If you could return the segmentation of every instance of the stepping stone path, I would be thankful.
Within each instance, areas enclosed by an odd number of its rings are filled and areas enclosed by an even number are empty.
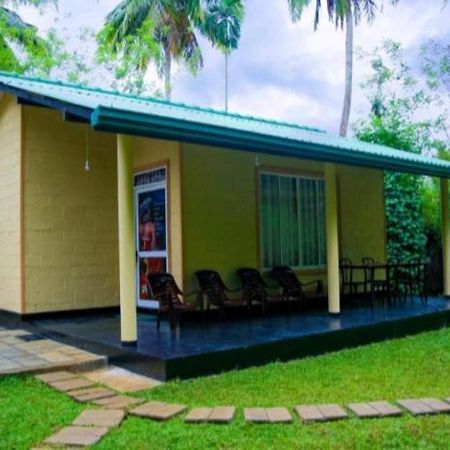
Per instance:
[[[292,423],[292,417],[287,408],[279,407],[275,407],[273,408],[244,408],[244,417],[247,422],[258,423]]]
[[[199,423],[204,422],[217,423],[221,423],[225,424],[231,422],[235,416],[236,408],[231,406],[221,406],[223,407],[205,408],[194,408],[186,415],[185,420],[186,423]]]
[[[89,380],[71,372],[61,370],[59,371],[35,375],[37,379],[60,391],[65,393],[78,402],[91,402],[105,409],[85,410],[75,419],[71,425],[63,428],[45,440],[43,444],[85,447],[95,444],[112,428],[118,427],[124,419],[128,409],[130,415],[161,421],[166,421],[182,413],[188,408],[184,405],[154,401],[149,402],[142,398],[116,394],[120,386],[127,392],[127,387],[132,391],[155,387],[153,380],[146,380],[139,376],[132,381],[124,381],[122,371],[113,370],[112,375],[106,371],[92,371]],[[434,398],[408,399],[396,401],[402,408],[386,401],[352,403],[346,406],[359,419],[400,416],[406,410],[414,416],[430,414],[450,413],[450,397],[444,401]],[[348,414],[339,404],[320,404],[316,405],[297,405],[294,409],[302,422],[322,422],[349,418]],[[233,406],[219,406],[215,407],[194,407],[184,418],[185,423],[211,423],[228,424],[234,419],[237,409]],[[259,408],[244,408],[244,417],[246,422],[255,423],[291,423],[293,419],[288,409],[283,407]],[[97,381],[109,385],[112,389],[97,385]]]
[[[165,421],[181,413],[186,410],[186,406],[177,404],[169,404],[161,402],[148,402],[134,409],[130,410],[130,414],[136,416],[149,418],[155,420],[161,421]]]

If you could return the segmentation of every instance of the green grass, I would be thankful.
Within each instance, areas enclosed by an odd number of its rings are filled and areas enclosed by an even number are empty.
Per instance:
[[[322,356],[285,363],[275,363],[267,366],[186,381],[171,382],[155,389],[136,394],[147,398],[186,404],[190,407],[229,404],[239,407],[250,406],[286,406],[290,408],[299,403],[334,402],[344,404],[355,401],[374,400],[393,400],[410,397],[431,396],[441,398],[450,397],[450,330],[446,329]],[[163,424],[139,418],[127,418],[120,428],[111,432],[94,448],[99,449],[147,449],[151,448],[172,449],[285,449],[308,448],[365,449],[390,448],[441,449],[450,448],[450,416],[444,415],[414,418],[408,415],[398,418],[371,420],[352,419],[340,422],[302,425],[297,418],[292,425],[252,425],[244,423],[241,409],[237,418],[230,426],[212,425],[185,425],[181,417]],[[80,409],[74,402],[31,379],[7,378],[0,380],[0,448],[24,448],[31,443],[36,444],[45,437],[56,427],[70,422]]]

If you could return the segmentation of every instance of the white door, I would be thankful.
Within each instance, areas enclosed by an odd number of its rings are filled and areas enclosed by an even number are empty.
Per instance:
[[[152,299],[151,291],[147,279],[148,273],[166,272],[168,267],[167,193],[167,181],[166,174],[168,170],[164,167],[135,175],[135,229],[137,256],[136,276],[137,280],[137,306],[147,308],[156,308],[159,304]]]

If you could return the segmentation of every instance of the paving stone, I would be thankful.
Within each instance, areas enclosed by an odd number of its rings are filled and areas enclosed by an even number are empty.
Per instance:
[[[43,442],[47,444],[58,445],[88,446],[97,443],[108,431],[108,427],[87,427],[70,426],[63,428],[52,436],[48,438]]]
[[[269,423],[270,421],[269,417],[268,417],[266,409],[257,407],[255,408],[244,408],[244,415],[245,421],[255,423]]]
[[[266,411],[268,418],[271,423],[288,423],[292,422],[292,417],[287,408],[279,407],[275,407],[271,408],[267,408]]]
[[[381,417],[388,417],[399,416],[403,414],[402,410],[395,405],[392,404],[386,401],[376,401],[372,402],[367,403],[379,412]]]
[[[130,411],[130,414],[143,417],[147,417],[155,420],[159,420],[163,421],[171,418],[178,414],[182,413],[186,408],[186,406],[177,404],[170,404],[159,402],[148,402]]]
[[[326,404],[322,405],[317,405],[318,408],[324,417],[324,420],[330,421],[331,420],[335,420],[344,419],[348,417],[347,413],[345,411],[342,407],[336,404]]]
[[[105,388],[92,387],[94,388],[86,388],[73,391],[70,391],[68,394],[77,401],[82,402],[88,402],[101,399],[116,396],[118,395],[115,392]]]
[[[89,380],[77,377],[77,378],[70,379],[66,380],[53,382],[49,383],[50,386],[60,391],[65,392],[82,388],[93,386],[95,383]]]
[[[161,382],[148,377],[136,374],[125,369],[113,366],[84,373],[84,376],[89,379],[103,384],[119,392],[133,392],[151,389],[161,384]]]
[[[433,398],[423,398],[419,400],[422,402],[433,409],[436,413],[449,413],[450,411],[450,404],[447,403],[441,400]]]
[[[85,410],[73,421],[73,425],[78,426],[87,426],[110,427],[118,427],[126,415],[122,409],[116,410],[108,409],[110,410],[103,410],[100,409],[96,410]]]
[[[128,408],[134,405],[136,405],[145,401],[144,399],[126,396],[116,396],[104,398],[102,399],[93,401],[93,403],[104,407],[108,409],[117,409]]]
[[[367,403],[353,403],[346,406],[358,417],[361,418],[370,418],[381,417],[381,413],[375,408]]]
[[[211,413],[212,409],[212,408],[201,407],[199,408],[194,408],[186,415],[185,420],[186,423],[196,423],[203,422],[207,421],[208,418]]]
[[[234,406],[219,406],[212,409],[211,413],[208,418],[208,422],[217,423],[230,423],[233,419],[235,415],[236,409]]]
[[[414,416],[428,414],[434,414],[435,412],[432,407],[431,407],[419,400],[415,399],[407,399],[401,400],[396,402]]]
[[[317,406],[313,405],[299,405],[295,407],[295,409],[300,418],[303,422],[308,422],[321,421],[326,420],[324,416]]]

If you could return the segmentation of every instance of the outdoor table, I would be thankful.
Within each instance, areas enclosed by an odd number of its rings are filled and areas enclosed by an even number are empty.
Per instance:
[[[376,270],[384,270],[385,274],[385,279],[381,281],[385,281],[387,288],[387,294],[389,298],[391,294],[390,290],[391,282],[391,277],[392,269],[396,269],[401,268],[408,270],[408,271],[415,267],[426,267],[428,263],[424,261],[419,263],[415,262],[403,262],[398,263],[390,262],[377,262],[369,264],[357,263],[359,264],[344,264],[340,265],[340,269],[344,268],[352,270],[362,270],[373,269],[373,273],[372,280],[366,282],[370,285],[371,294],[372,292],[372,299],[374,295],[373,285],[376,280],[374,275]]]

